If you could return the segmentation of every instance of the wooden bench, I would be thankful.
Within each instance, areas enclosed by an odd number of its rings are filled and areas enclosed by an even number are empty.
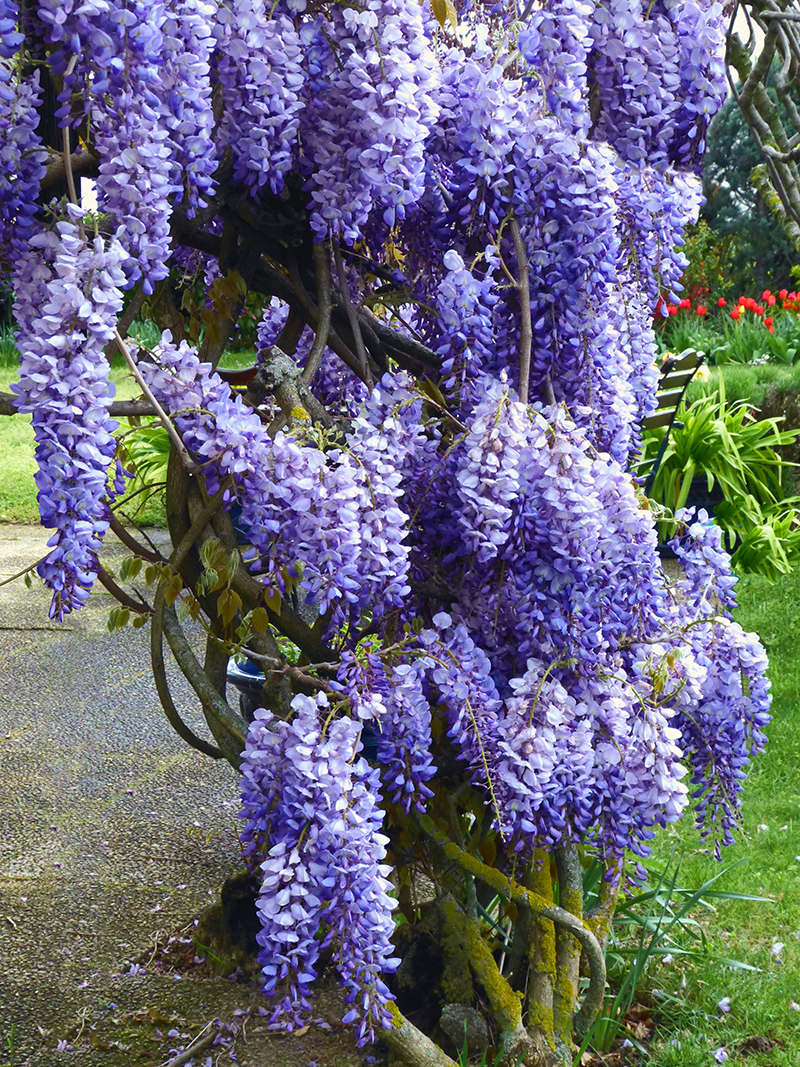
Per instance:
[[[705,359],[704,355],[693,349],[687,349],[678,354],[670,357],[661,365],[657,393],[657,409],[642,420],[642,431],[665,427],[665,434],[654,460],[644,463],[640,462],[633,465],[639,478],[644,477],[643,492],[649,494],[666,450],[671,429],[675,422],[677,413],[688,386]]]

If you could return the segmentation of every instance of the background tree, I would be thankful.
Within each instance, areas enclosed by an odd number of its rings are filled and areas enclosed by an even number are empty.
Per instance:
[[[790,271],[797,259],[797,252],[751,180],[751,173],[763,160],[737,102],[730,97],[723,105],[710,126],[703,175],[704,204],[700,214],[714,235],[720,276],[713,288],[714,294],[735,301],[739,295],[771,289],[792,288]]]
[[[745,765],[762,744],[769,703],[763,649],[731,620],[734,581],[716,529],[683,514],[676,543],[686,576],[669,585],[658,560],[654,522],[625,469],[637,448],[640,417],[655,406],[653,307],[673,290],[686,264],[675,246],[697,210],[706,125],[723,98],[720,11],[711,5],[611,0],[607,6],[557,0],[536,7],[421,5],[415,0],[368,0],[364,4],[182,0],[42,1],[22,16],[12,0],[0,5],[0,237],[14,288],[21,377],[3,410],[30,412],[36,434],[41,521],[55,531],[39,574],[52,590],[55,618],[82,607],[97,578],[120,600],[113,624],[150,625],[153,670],[166,715],[184,741],[242,771],[245,860],[259,873],[260,959],[275,1025],[293,1029],[309,1018],[311,987],[324,958],[337,970],[361,1041],[380,1033],[409,1065],[453,1063],[402,1011],[386,978],[399,967],[392,911],[440,945],[438,995],[484,1013],[495,1045],[514,1063],[568,1064],[604,1002],[603,945],[627,855],[644,856],[655,827],[677,820],[689,805],[715,847],[732,839]],[[167,557],[113,513],[126,479],[113,416],[154,417],[171,441],[166,502],[172,551]],[[263,298],[259,365],[247,386],[234,386],[215,370],[250,294]],[[235,652],[264,667],[263,706],[247,724],[225,698],[225,664]],[[165,642],[200,698],[211,737],[198,737],[180,717],[163,670]],[[143,393],[133,405],[112,401],[105,354],[118,349]],[[123,335],[145,298],[165,332],[152,351],[129,346]],[[63,150],[48,151],[39,132],[43,78],[55,88]],[[102,569],[97,551],[109,526],[132,551],[115,576]],[[95,177],[100,210],[90,215],[76,200],[76,174]],[[412,887],[424,871],[436,893],[421,922]],[[202,665],[183,625],[191,617],[206,635]],[[64,179],[69,196],[51,201],[50,190]]]

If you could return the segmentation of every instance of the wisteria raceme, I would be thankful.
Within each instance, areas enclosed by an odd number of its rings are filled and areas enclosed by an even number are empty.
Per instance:
[[[600,118],[597,134],[606,138],[627,163],[648,163],[663,170],[670,162],[683,167],[696,167],[704,149],[707,124],[725,97],[722,39],[724,34],[721,4],[703,4],[681,0],[658,0],[653,5],[637,0],[613,0],[609,4],[596,6],[590,29],[595,58],[592,68],[600,99]]]
[[[286,567],[298,579],[301,569],[307,595],[318,604],[321,612],[358,602],[359,501],[363,502],[363,491],[355,464],[346,460],[329,466],[325,455],[319,449],[304,446],[291,435],[280,433],[272,441],[257,414],[231,393],[230,387],[201,364],[194,349],[184,343],[175,347],[167,334],[157,352],[159,365],[142,368],[159,400],[171,412],[180,412],[176,420],[188,448],[207,464],[206,481],[213,493],[230,477],[234,483],[227,495],[242,505],[241,521],[253,546],[253,564],[266,570],[268,583],[286,592]]]
[[[494,292],[497,257],[493,249],[486,249],[484,272],[482,277],[467,269],[461,255],[451,248],[442,258],[446,273],[439,286],[436,303],[438,314],[436,351],[442,358],[442,377],[454,409],[467,408],[475,401],[475,381],[485,369],[493,365],[495,357],[492,324],[492,309],[498,301]]]
[[[373,223],[386,233],[423,194],[424,143],[437,112],[431,96],[436,69],[423,27],[419,0],[369,0],[361,7],[333,7],[315,32],[336,43],[336,50],[316,50],[325,66],[317,77],[321,85],[313,94],[313,105],[301,126],[301,139],[312,169],[306,186],[311,196],[311,225],[319,240],[329,234],[340,235],[349,246],[357,239],[374,213]]]
[[[463,504],[458,517],[464,529],[463,538],[465,551],[474,554],[478,563],[494,559],[511,534],[512,518],[521,482],[519,466],[522,447],[526,443],[528,415],[527,409],[512,398],[498,382],[494,389],[489,391],[475,411],[456,476],[458,492]]]
[[[255,865],[266,851],[270,826],[280,794],[281,782],[281,769],[284,757],[285,735],[275,729],[273,714],[265,708],[256,710],[249,728],[241,765],[241,792],[243,806],[239,816],[247,822],[240,833],[243,859]]]
[[[92,126],[94,148],[100,160],[96,182],[99,206],[115,216],[117,237],[128,253],[125,266],[128,288],[141,279],[145,293],[151,294],[157,282],[167,276],[171,245],[169,196],[175,192],[170,129],[175,122],[162,122],[162,67],[165,59],[162,29],[167,14],[162,0],[125,0],[121,3],[74,4],[72,0],[41,0],[39,11],[54,49],[52,63],[54,72],[64,78],[59,115],[63,126],[88,117]],[[83,114],[73,115],[76,95],[83,98]],[[197,147],[204,153],[208,147],[201,137]]]
[[[531,659],[523,676],[509,683],[514,696],[508,697],[498,731],[497,760],[501,811],[507,815],[509,836],[520,843],[533,838],[552,847],[590,834],[592,827],[602,826],[598,847],[610,858],[623,855],[626,849],[643,854],[653,826],[677,820],[686,806],[685,770],[677,742],[681,732],[669,725],[669,713],[645,701],[620,666],[616,677],[582,679],[568,690],[558,679],[558,671],[549,674],[543,662]]]
[[[397,664],[392,673],[386,712],[379,722],[380,732],[377,749],[377,758],[384,768],[384,778],[391,793],[391,800],[408,811],[413,803],[421,812],[425,807],[425,799],[434,795],[426,783],[437,773],[432,756],[431,711],[424,684],[425,668],[431,666],[426,660],[418,658],[409,664]]]
[[[176,198],[185,202],[188,217],[192,217],[214,188],[213,177],[217,164],[213,135],[214,126],[210,61],[214,43],[213,28],[218,6],[206,0],[170,0],[162,29],[164,63],[161,76],[162,112],[174,146],[171,158],[174,171],[170,182],[179,189]]]
[[[0,255],[9,260],[24,253],[28,240],[34,233],[36,206],[41,181],[45,174],[45,155],[36,129],[39,119],[38,113],[41,97],[38,71],[26,79],[16,77],[4,53],[14,48],[18,34],[7,30],[0,45]],[[15,25],[15,6],[8,4],[8,15],[0,18],[0,32],[8,25]]]
[[[107,415],[114,389],[108,379],[108,366],[103,349],[110,339],[122,302],[124,251],[113,238],[107,245],[99,236],[88,242],[81,228],[79,209],[73,209],[70,219],[31,237],[28,253],[17,270],[15,307],[21,363],[19,382],[12,387],[17,394],[17,410],[31,413],[36,442],[38,500],[42,524],[56,531],[49,543],[53,550],[39,566],[39,573],[53,593],[51,616],[60,619],[86,602],[97,574],[97,553],[108,524],[107,473],[117,446],[112,434],[117,424]]]
[[[323,615],[331,609],[338,621],[370,603],[376,613],[400,606],[406,591],[407,549],[404,543],[406,518],[397,505],[400,478],[392,464],[392,447],[406,447],[379,389],[373,401],[375,412],[383,411],[384,426],[375,427],[360,418],[356,421],[345,448],[324,452],[281,431],[272,440],[257,414],[232,395],[230,387],[200,362],[195,351],[185,343],[175,347],[167,333],[156,352],[158,363],[142,367],[157,398],[175,418],[189,450],[207,464],[205,475],[209,491],[216,492],[229,477],[233,483],[226,493],[241,504],[241,522],[252,545],[251,564],[265,571],[268,585],[287,593],[287,571],[295,582],[302,578],[304,595]]]
[[[444,55],[442,84],[436,96],[441,110],[431,138],[431,148],[440,159],[440,175],[447,187],[449,206],[444,209],[463,225],[475,228],[487,226],[490,233],[500,226],[509,209],[513,172],[512,150],[516,139],[523,128],[527,101],[520,98],[520,83],[508,79],[496,56],[487,27],[478,25],[475,32],[475,41],[469,55],[455,47]]]
[[[700,623],[688,626],[685,641],[707,673],[696,706],[683,712],[679,719],[683,751],[692,771],[696,817],[705,837],[711,835],[718,855],[720,843],[732,843],[732,830],[736,827],[745,770],[753,755],[762,750],[766,741],[763,731],[770,720],[769,682],[766,677],[767,657],[756,635],[746,633],[730,616],[735,603],[735,576],[731,573],[730,560],[722,545],[722,531],[709,522],[705,511],[695,518],[691,509],[677,515],[686,525],[684,534],[671,542],[686,573],[679,584],[680,598],[675,608],[676,626],[694,619]]]
[[[375,1026],[390,1026],[386,1005],[392,997],[380,976],[393,970],[399,962],[392,954],[393,902],[389,895],[388,868],[384,865],[386,838],[379,832],[384,816],[378,805],[378,774],[358,757],[360,726],[356,720],[337,718],[323,729],[319,714],[327,712],[327,701],[323,694],[316,700],[298,695],[293,701],[291,721],[273,720],[269,712],[259,711],[251,727],[244,764],[243,801],[251,841],[255,829],[265,836],[262,889],[257,906],[261,923],[259,960],[266,980],[265,993],[278,998],[270,1022],[291,1029],[303,1025],[311,1008],[308,998],[321,948],[330,945],[345,991],[345,1002],[351,1005],[345,1021],[359,1021],[359,1043],[373,1038]],[[271,757],[281,759],[281,784],[271,821],[261,813],[273,810],[274,780],[268,773],[275,767],[267,754],[261,754],[264,739]],[[322,939],[316,937],[323,923],[326,933]]]
[[[141,279],[144,292],[151,295],[157,282],[167,276],[171,244],[169,221],[171,212],[170,195],[176,191],[169,132],[161,122],[161,106],[158,95],[164,53],[162,27],[166,15],[164,6],[156,0],[131,0],[129,7],[114,14],[113,49],[118,61],[110,63],[111,75],[106,93],[100,98],[96,83],[93,88],[92,118],[95,126],[95,145],[101,160],[97,181],[99,206],[117,218],[117,236],[130,255],[125,264],[128,288]],[[208,150],[201,137],[200,150]]]
[[[295,162],[300,115],[304,107],[303,92],[305,82],[301,41],[288,4],[280,3],[267,8],[256,0],[236,0],[231,6],[219,5],[216,32],[217,44],[221,54],[216,68],[225,104],[225,116],[221,139],[234,150],[235,176],[256,193],[265,186],[274,193],[281,193],[287,174]]]
[[[519,34],[518,45],[523,58],[533,69],[534,75],[543,88],[548,107],[568,128],[572,127],[576,132],[588,133],[590,121],[586,89],[587,59],[592,43],[589,31],[593,6],[584,0],[553,0],[540,9],[533,11]]]

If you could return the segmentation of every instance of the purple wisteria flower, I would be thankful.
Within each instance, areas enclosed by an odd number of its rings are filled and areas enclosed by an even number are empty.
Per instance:
[[[324,694],[315,699],[297,695],[292,702],[293,714],[289,721],[279,720],[263,709],[255,714],[243,760],[243,815],[247,820],[245,835],[251,865],[260,854],[263,879],[258,908],[262,928],[258,935],[265,994],[275,1000],[270,1024],[289,1031],[304,1024],[312,1007],[308,998],[321,950],[330,945],[349,1007],[344,1022],[358,1022],[359,1045],[374,1039],[375,1029],[392,1025],[386,1005],[393,998],[380,975],[393,971],[400,962],[392,954],[393,906],[384,858],[387,839],[380,831],[384,817],[378,802],[379,774],[359,757],[361,725],[352,718],[332,718]]]
[[[17,269],[15,310],[21,363],[19,383],[11,387],[17,394],[17,410],[31,413],[36,442],[38,500],[42,524],[57,531],[49,541],[52,551],[37,571],[54,593],[50,616],[60,619],[86,602],[97,573],[97,552],[108,525],[107,476],[117,446],[111,432],[117,427],[107,413],[115,388],[109,383],[104,348],[111,338],[122,304],[125,252],[114,238],[106,244],[100,236],[88,241],[80,224],[81,210],[69,208],[70,221],[58,222],[52,230],[39,232],[30,239],[28,252]]]

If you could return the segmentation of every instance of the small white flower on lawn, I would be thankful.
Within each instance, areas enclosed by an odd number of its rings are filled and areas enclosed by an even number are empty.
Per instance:
[[[779,962],[781,961],[781,954],[784,948],[784,942],[776,941],[772,946],[770,951],[772,956]]]
[[[724,1013],[729,1013],[731,1006],[731,1001],[730,997],[725,996],[719,1001],[717,1006],[720,1011]]]
[[[791,1010],[795,1011],[800,1012],[800,1004],[793,1000],[791,1000],[789,1005]]]
[[[757,833],[769,832],[769,825],[762,823],[756,827]]]
[[[671,954],[665,954],[662,958],[662,964],[670,964],[674,962],[674,956]]]

